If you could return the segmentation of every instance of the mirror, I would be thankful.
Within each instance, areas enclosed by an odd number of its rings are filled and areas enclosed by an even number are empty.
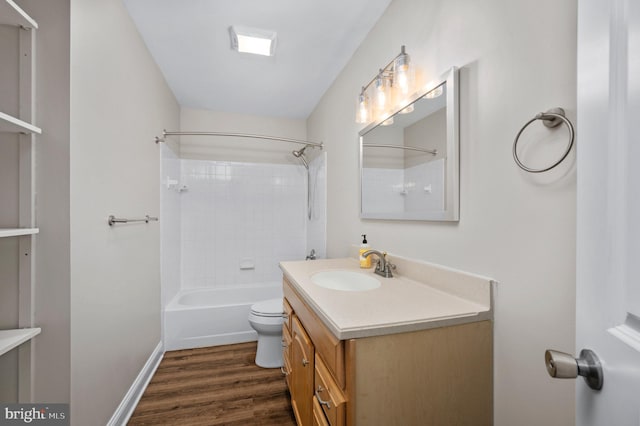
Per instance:
[[[405,105],[401,105],[391,117],[372,123],[360,132],[361,218],[368,219],[459,221],[459,141],[457,69],[452,68],[426,90],[416,93]]]

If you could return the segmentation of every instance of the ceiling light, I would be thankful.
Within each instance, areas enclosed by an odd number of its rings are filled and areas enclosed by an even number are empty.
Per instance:
[[[273,31],[237,26],[231,26],[229,29],[231,41],[231,47],[238,52],[256,54],[266,56],[273,56],[275,52],[277,34]]]

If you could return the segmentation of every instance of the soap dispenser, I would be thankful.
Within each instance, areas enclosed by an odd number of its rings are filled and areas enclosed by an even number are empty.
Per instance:
[[[359,255],[360,267],[363,268],[370,268],[371,266],[371,259],[369,256],[365,257],[364,258],[363,253],[369,250],[370,246],[367,242],[366,238],[366,234],[362,234],[363,240],[359,250]]]

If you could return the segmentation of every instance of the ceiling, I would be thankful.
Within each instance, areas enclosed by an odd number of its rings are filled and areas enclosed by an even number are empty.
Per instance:
[[[309,115],[389,4],[392,0],[269,0],[123,0],[149,49],[181,106],[192,108],[275,117],[305,118]],[[231,49],[228,28],[232,25],[244,26],[276,31],[278,35],[275,57],[267,57],[236,52]]]

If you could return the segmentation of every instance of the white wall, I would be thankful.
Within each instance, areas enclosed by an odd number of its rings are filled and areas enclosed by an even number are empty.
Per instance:
[[[505,0],[476,1],[472,0],[394,0],[307,121],[309,138],[325,140],[328,157],[328,256],[333,257],[347,256],[350,245],[359,243],[359,234],[366,233],[371,246],[409,257],[422,259],[492,277],[499,281],[495,301],[495,341],[494,365],[495,425],[500,426],[568,425],[574,423],[574,383],[549,380],[543,364],[543,350],[552,346],[570,352],[574,351],[575,295],[575,171],[571,169],[573,157],[565,162],[559,171],[542,176],[531,176],[518,169],[510,155],[513,138],[522,125],[538,112],[556,106],[564,107],[573,121],[575,117],[576,5],[574,1],[513,2]],[[373,221],[358,219],[358,131],[362,128],[353,122],[353,106],[362,84],[398,53],[403,43],[421,69],[423,82],[453,66],[460,66],[461,210],[459,223]],[[552,139],[564,146],[566,133],[558,129]]]
[[[160,226],[157,222],[108,227],[106,221],[109,214],[127,217],[160,214],[159,180],[160,176],[160,149],[153,141],[163,128],[179,128],[179,108],[120,0],[71,0],[71,377],[71,417],[74,425],[105,425],[161,338],[160,305]]]
[[[290,153],[295,149],[300,149],[303,145],[267,140],[231,137],[193,136],[181,136],[180,158],[192,159],[289,164],[302,164]],[[306,140],[306,120],[238,114],[186,108],[181,108],[181,131],[221,132],[265,135],[276,136],[302,140]]]

